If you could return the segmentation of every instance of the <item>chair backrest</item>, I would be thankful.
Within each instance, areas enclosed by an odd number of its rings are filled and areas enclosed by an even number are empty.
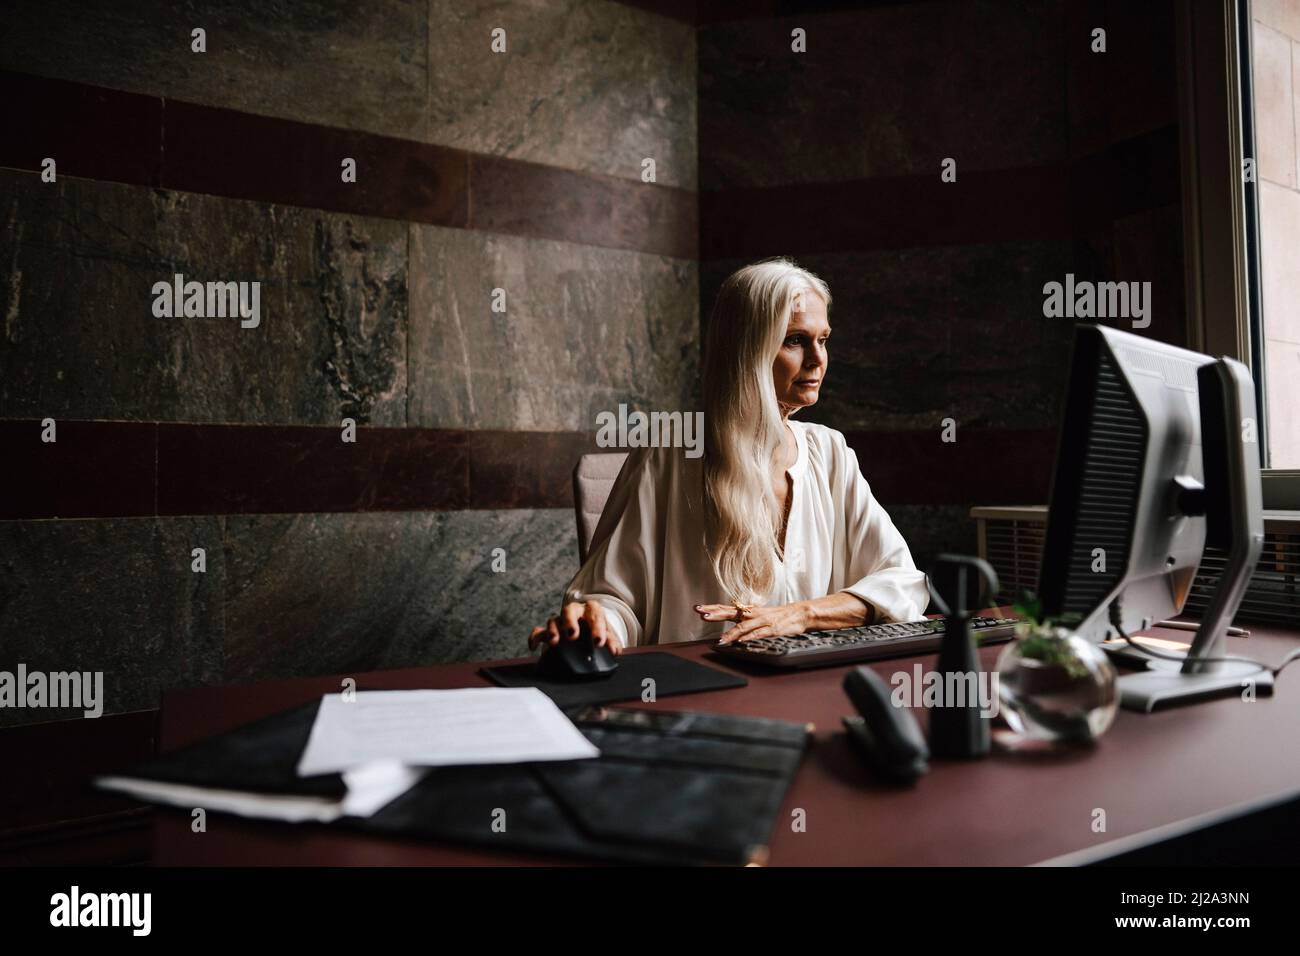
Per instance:
[[[590,543],[616,478],[628,454],[623,453],[595,453],[582,455],[573,472],[574,497],[578,536],[580,562],[585,563]]]

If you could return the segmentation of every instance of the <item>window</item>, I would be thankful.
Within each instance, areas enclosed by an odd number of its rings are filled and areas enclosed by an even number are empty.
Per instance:
[[[1179,0],[1179,81],[1189,346],[1206,354],[1231,356],[1249,365],[1255,378],[1265,510],[1300,510],[1300,143],[1300,0]]]
[[[1252,345],[1261,374],[1257,375],[1263,399],[1262,427],[1266,466],[1282,469],[1300,469],[1300,153],[1297,149],[1297,112],[1300,108],[1300,0],[1241,3],[1241,11],[1250,10],[1238,29],[1247,75],[1242,78],[1243,144],[1253,162],[1254,189],[1247,192],[1247,250],[1250,271],[1259,275],[1249,314]]]

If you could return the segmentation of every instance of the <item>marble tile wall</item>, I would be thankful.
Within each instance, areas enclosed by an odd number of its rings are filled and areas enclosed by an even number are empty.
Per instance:
[[[66,175],[47,185],[27,166],[0,172],[0,415],[11,454],[33,455],[27,423],[54,417],[66,444],[31,474],[71,489],[45,495],[53,510],[87,518],[0,521],[0,668],[103,669],[110,713],[153,707],[169,687],[522,655],[528,628],[552,610],[578,559],[572,509],[554,506],[572,462],[538,466],[532,455],[572,455],[598,412],[625,402],[647,408],[695,408],[699,293],[693,222],[696,179],[695,26],[609,0],[485,3],[391,0],[366,3],[31,2],[6,4],[0,71],[79,83],[111,90],[155,98],[110,97],[148,137],[117,136],[107,162],[78,156],[82,176],[118,168],[132,184]],[[448,148],[432,157],[440,191],[368,186],[353,207],[330,198],[328,178],[302,179],[242,154],[225,171],[214,161],[231,131],[263,130],[268,155],[300,163],[297,134],[329,152],[355,131]],[[155,318],[151,286],[179,271],[188,279],[260,282],[261,324],[246,330],[235,319]],[[411,442],[389,434],[359,459],[385,471],[386,498],[342,473],[321,429],[347,417],[364,427],[413,430]],[[114,489],[97,512],[93,461],[62,468],[79,452],[113,461]],[[268,455],[244,494],[228,485],[251,467],[248,448]],[[74,714],[1,709],[0,721],[26,723]],[[190,573],[187,556],[194,541],[208,544],[207,574]],[[399,480],[454,482],[454,488],[403,495]],[[455,452],[428,472],[406,474],[436,447]],[[217,487],[232,513],[213,513],[203,495]],[[642,159],[654,158],[657,188],[642,185]],[[508,53],[491,52],[491,29],[505,28]],[[496,287],[508,295],[504,316],[487,307]],[[190,50],[192,28],[206,29],[207,52]],[[212,517],[113,517],[117,514],[188,514],[187,508]],[[204,460],[226,448],[240,451],[237,462]],[[505,548],[507,571],[490,568],[495,547]],[[351,514],[313,511],[319,501],[339,503]],[[233,513],[274,503],[283,514]]]
[[[576,530],[571,509],[524,510],[25,521],[0,521],[0,670],[102,672],[105,715],[158,707],[163,692],[180,687],[382,669],[464,660],[523,657],[529,629],[551,612],[577,563]],[[0,708],[0,727],[81,716],[76,710]],[[192,549],[204,548],[207,570],[197,574],[192,568]]]
[[[1136,14],[1105,4],[1112,29],[1156,46],[1107,75],[1068,41],[1081,9],[1068,1],[879,4],[778,19],[740,17],[699,26],[608,0],[478,3],[431,0],[296,4],[25,1],[8,6],[0,69],[164,98],[154,126],[203,106],[471,151],[482,169],[517,160],[547,166],[496,179],[503,191],[528,183],[519,216],[502,195],[484,194],[478,220],[468,174],[460,228],[326,210],[211,179],[166,189],[0,170],[0,419],[110,420],[180,428],[334,426],[346,415],[367,426],[492,431],[489,471],[456,458],[456,482],[491,482],[496,509],[316,512],[306,502],[340,499],[324,455],[283,464],[310,492],[278,514],[0,521],[0,670],[20,661],[35,669],[104,669],[111,713],[154,706],[166,688],[520,654],[529,624],[545,615],[577,563],[572,513],[545,494],[529,492],[529,461],[508,461],[509,434],[588,431],[597,412],[625,403],[668,409],[695,407],[699,329],[720,280],[746,259],[693,256],[660,214],[692,191],[933,175],[944,155],[977,172],[1052,167],[1168,124],[1171,3]],[[915,432],[945,415],[988,430],[1052,426],[1069,329],[1041,317],[1041,283],[1071,270],[1154,278],[1169,288],[1160,334],[1177,332],[1177,207],[1130,209],[1104,228],[984,241],[802,253],[801,237],[825,224],[793,220],[781,249],[828,279],[836,296],[832,379],[814,418],[844,430]],[[150,311],[152,282],[178,271],[197,279],[261,280],[263,321],[257,330],[218,320],[157,320]],[[974,550],[976,534],[958,490],[936,505],[883,500],[922,567],[940,550]],[[654,158],[663,197],[607,212],[609,189],[638,189],[643,158]],[[187,567],[193,541],[211,542],[205,576]],[[789,30],[808,29],[809,54],[790,55]],[[628,246],[626,235],[657,230],[652,252]],[[207,30],[208,52],[190,52],[190,29]],[[505,28],[509,53],[489,51],[493,28]],[[507,312],[490,310],[492,289],[505,289]],[[507,572],[491,570],[494,547],[505,548]],[[560,441],[520,443],[520,449],[572,448]],[[32,712],[0,711],[0,721],[29,722]],[[533,227],[535,209],[563,228]],[[590,175],[614,178],[581,196]],[[248,500],[283,500],[262,486]],[[482,500],[470,486],[447,500]],[[155,122],[146,102],[132,122]],[[702,221],[702,239],[727,224]],[[129,488],[119,498],[149,512]]]
[[[645,409],[694,410],[698,354],[698,270],[693,262],[558,242],[414,225],[410,233],[411,383],[409,422],[412,426],[595,431],[598,411],[616,411],[620,403]],[[502,289],[504,312],[494,310],[493,289]]]
[[[223,674],[226,571],[221,518],[0,521],[0,670],[13,674],[21,663],[30,672],[102,672],[104,714],[154,708],[163,689],[221,682]],[[82,716],[77,710],[0,708],[0,727]],[[205,550],[206,572],[191,571],[195,547]]]
[[[626,403],[669,409],[693,407],[698,346],[698,271],[693,261],[563,242],[412,224],[194,194],[72,179],[46,185],[28,173],[0,169],[0,203],[6,211],[7,272],[0,279],[0,299],[7,303],[0,366],[0,416],[264,424],[336,424],[347,416],[362,424],[453,428],[590,430],[597,411]],[[233,318],[156,318],[151,288],[180,272],[186,279],[260,282],[262,319],[253,329]],[[495,288],[505,291],[506,313],[491,311]]]
[[[938,428],[942,418],[952,417],[962,426],[979,428],[1055,426],[1061,386],[1058,370],[1067,360],[1072,329],[1070,321],[1043,318],[1041,285],[1069,271],[1072,250],[1068,243],[1023,242],[797,256],[794,260],[826,281],[832,293],[830,363],[822,398],[807,417],[839,429],[900,430]],[[709,261],[702,266],[701,283],[707,298],[742,261]]]
[[[527,655],[527,633],[553,611],[578,562],[574,516],[568,508],[420,513],[374,513],[345,515],[233,516],[226,519],[227,606],[224,679],[232,682]],[[498,556],[505,570],[493,570]]]
[[[695,29],[690,25],[608,0],[469,2],[462,0],[322,0],[308,5],[237,0],[220,4],[138,0],[93,5],[66,0],[17,0],[6,5],[6,30],[0,34],[0,67],[270,116],[371,132],[639,180],[642,158],[655,158],[658,183],[695,188]],[[207,51],[192,52],[190,32],[199,26],[207,32]],[[505,29],[506,53],[492,52],[492,30]]]
[[[948,417],[983,434],[1048,435],[1057,426],[1073,320],[1044,318],[1042,285],[1072,272],[1081,278],[1152,282],[1152,337],[1183,345],[1186,335],[1177,145],[1174,3],[954,2],[875,4],[853,11],[836,4],[775,18],[734,16],[700,26],[701,322],[706,323],[718,288],[730,271],[767,256],[786,255],[827,280],[834,295],[830,368],[822,399],[805,417],[845,431],[865,431],[879,454],[890,455],[889,432],[899,432],[905,455],[917,451],[916,435]],[[975,551],[976,538],[968,507],[988,502],[963,497],[969,481],[954,471],[943,505],[884,501],[922,562],[941,550]],[[770,227],[747,230],[726,216],[728,191],[744,190],[745,201],[781,219]],[[937,186],[944,157],[957,160],[957,183]],[[1044,440],[1032,466],[1045,475],[1053,450]],[[1091,52],[1091,30],[1107,29],[1107,53]],[[791,53],[791,30],[806,30],[807,53]],[[1025,211],[1040,196],[1060,203]]]
[[[976,524],[969,516],[969,508],[961,505],[921,505],[893,504],[882,500],[882,504],[907,543],[915,565],[922,570],[927,570],[936,556],[941,553],[975,554],[978,546]]]
[[[956,156],[960,168],[991,169],[1035,165],[1061,158],[1065,151],[1065,115],[1062,82],[1062,0],[1029,3],[964,2],[873,4],[864,9],[731,21],[701,27],[699,35],[701,190],[840,181],[904,174],[938,174],[942,157]],[[797,27],[807,31],[807,53],[791,53],[791,31]]]
[[[405,425],[407,394],[406,226],[397,222],[72,178],[45,185],[33,174],[0,169],[0,200],[5,211],[6,272],[0,279],[6,310],[0,365],[0,416],[250,423],[337,424],[345,415],[365,424]],[[172,280],[177,272],[187,280],[260,282],[260,323],[247,329],[233,318],[159,318],[154,315],[153,283]]]
[[[643,159],[655,159],[656,182],[694,190],[696,183],[696,43],[694,27],[622,4],[600,0],[555,0],[545,3],[466,3],[461,0],[431,0],[429,12],[429,58],[428,139],[494,156],[504,156],[605,173],[627,179],[641,179]],[[497,27],[505,31],[507,54],[490,53],[488,39]]]

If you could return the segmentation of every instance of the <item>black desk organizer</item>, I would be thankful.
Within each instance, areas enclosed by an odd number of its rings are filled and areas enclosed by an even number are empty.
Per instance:
[[[334,824],[391,836],[432,838],[498,848],[580,856],[607,861],[652,864],[739,864],[762,861],[781,805],[807,744],[808,728],[788,721],[686,712],[657,712],[588,706],[570,715],[580,729],[603,752],[599,758],[574,761],[436,768],[410,790],[368,818],[344,818]],[[255,792],[339,797],[346,792],[340,774],[299,779],[295,771],[320,703],[314,702],[158,757],[123,775],[131,777]],[[504,832],[492,827],[504,810]]]

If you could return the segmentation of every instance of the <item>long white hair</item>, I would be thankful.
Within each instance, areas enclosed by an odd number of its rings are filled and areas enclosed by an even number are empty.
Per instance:
[[[708,326],[702,375],[705,424],[704,496],[706,516],[706,539],[714,571],[732,601],[748,604],[763,602],[772,587],[774,572],[773,553],[778,549],[783,514],[771,482],[773,461],[784,444],[784,428],[773,379],[773,364],[782,345],[797,296],[810,293],[820,296],[829,310],[831,295],[824,281],[785,258],[773,258],[744,267],[727,278],[720,289]]]

